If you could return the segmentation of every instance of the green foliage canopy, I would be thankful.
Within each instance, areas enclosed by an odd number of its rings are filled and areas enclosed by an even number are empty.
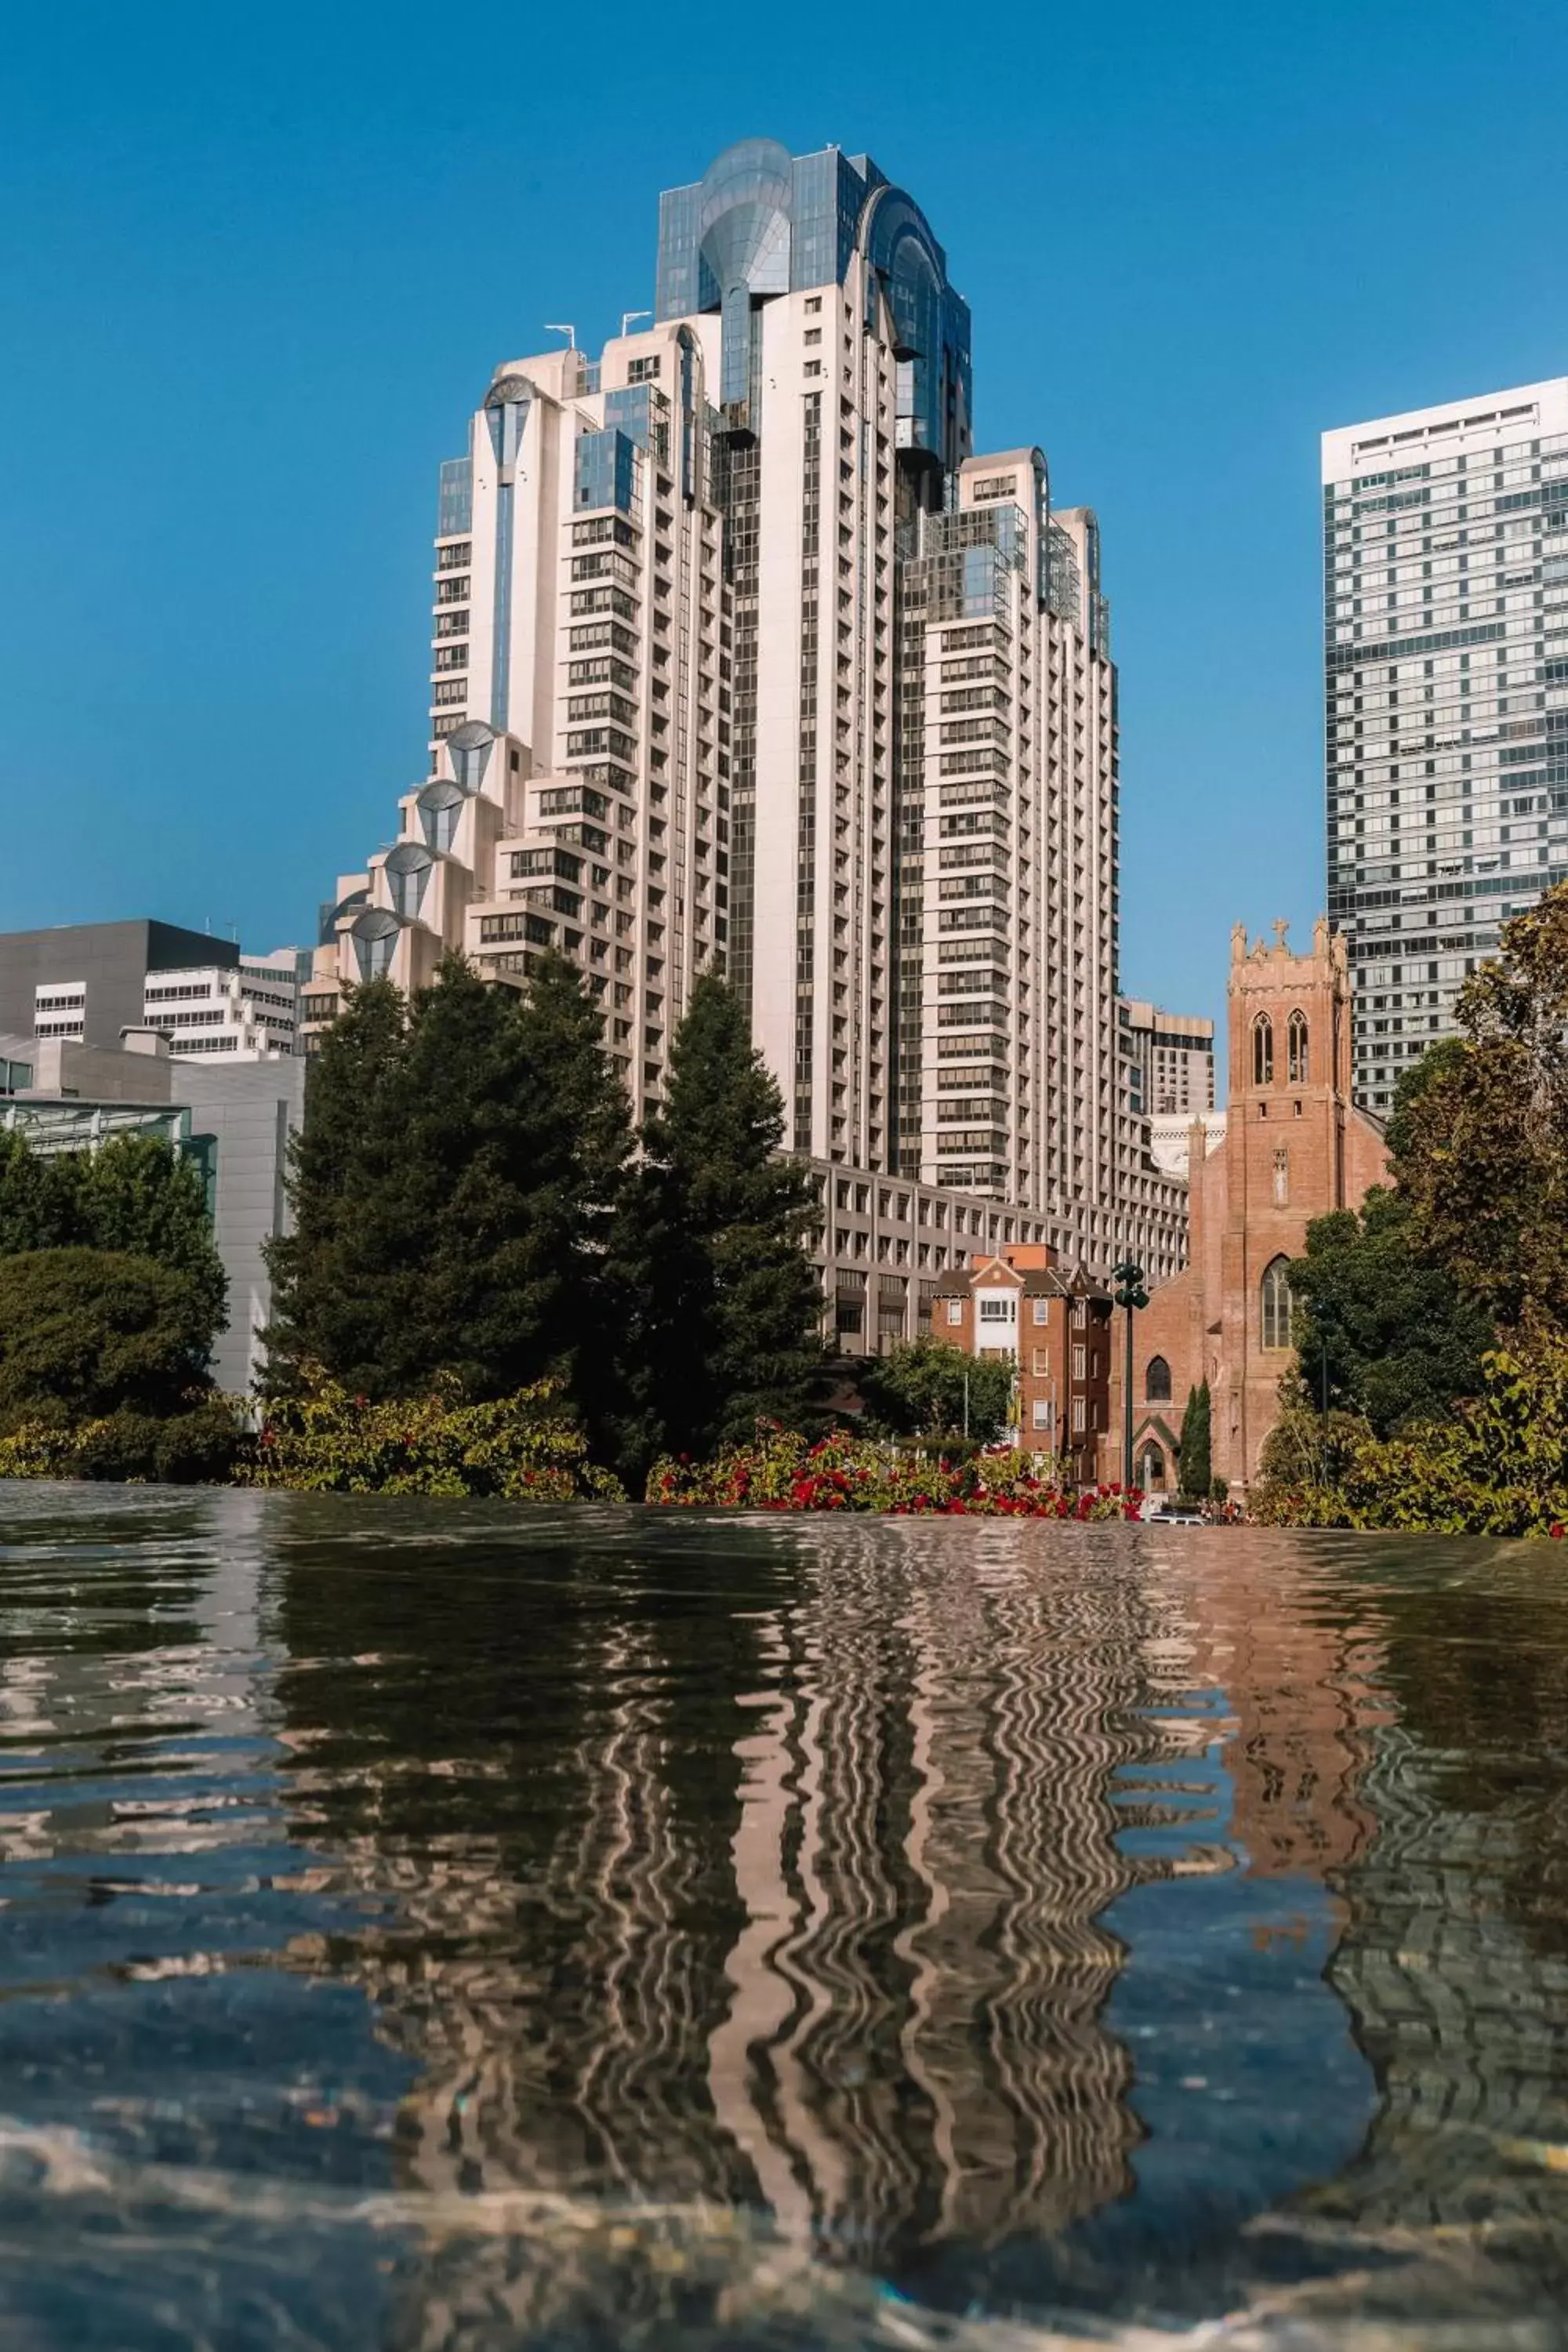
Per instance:
[[[1426,1055],[1399,1094],[1389,1134],[1399,1192],[1410,1213],[1410,1241],[1418,1257],[1443,1269],[1500,1327],[1514,1327],[1531,1308],[1568,1328],[1568,885],[1560,885],[1503,928],[1499,953],[1467,981],[1455,1003],[1459,1039]]]
[[[58,1248],[0,1256],[0,1428],[38,1413],[83,1421],[127,1411],[145,1415],[173,1414],[204,1384],[211,1332],[209,1302],[189,1274],[144,1255],[85,1248]]]
[[[631,1143],[625,1098],[600,1044],[600,1021],[573,965],[542,956],[525,995],[489,985],[456,956],[410,1004],[384,980],[353,990],[310,1071],[303,1129],[290,1150],[293,1230],[269,1251],[277,1297],[269,1345],[279,1386],[308,1361],[371,1399],[413,1394],[447,1372],[474,1399],[504,1396],[544,1377],[573,1379],[592,1365],[608,1326],[604,1270],[609,1227]]]
[[[897,1433],[949,1436],[964,1431],[966,1378],[968,1385],[968,1434],[987,1444],[1000,1436],[1009,1422],[1013,1387],[1012,1361],[997,1357],[973,1358],[963,1350],[928,1336],[895,1346],[885,1357],[870,1360],[858,1377],[862,1391],[875,1417]]]
[[[205,1306],[208,1344],[226,1321],[226,1281],[208,1223],[204,1182],[194,1162],[159,1135],[130,1133],[111,1138],[93,1150],[44,1154],[34,1151],[19,1133],[0,1133],[0,1255],[67,1248],[100,1250],[152,1258],[186,1276]]]
[[[1405,1421],[1439,1415],[1456,1399],[1479,1393],[1483,1358],[1494,1337],[1489,1316],[1440,1267],[1416,1255],[1411,1210],[1402,1195],[1374,1188],[1358,1213],[1342,1210],[1313,1221],[1308,1227],[1306,1255],[1289,1269],[1291,1292],[1302,1311],[1298,1339],[1302,1382],[1318,1407],[1361,1414],[1378,1436],[1386,1436]]]
[[[1479,1395],[1438,1420],[1406,1423],[1392,1436],[1379,1438],[1360,1418],[1342,1413],[1316,1414],[1299,1400],[1286,1409],[1264,1444],[1261,1478],[1248,1497],[1251,1514],[1266,1522],[1369,1529],[1428,1529],[1444,1533],[1507,1536],[1561,1534],[1568,1526],[1568,1341],[1531,1311],[1510,1344],[1487,1352]]]
[[[810,1418],[823,1368],[820,1290],[803,1245],[817,1207],[807,1174],[798,1162],[777,1156],[784,1134],[783,1097],[751,1039],[745,1008],[722,977],[700,976],[672,1044],[667,1103],[644,1129],[644,1160],[628,1188],[615,1240],[616,1276],[625,1305],[622,1346],[626,1372],[621,1456],[632,1473],[662,1450],[702,1454],[750,1434],[759,1416],[799,1426]]]

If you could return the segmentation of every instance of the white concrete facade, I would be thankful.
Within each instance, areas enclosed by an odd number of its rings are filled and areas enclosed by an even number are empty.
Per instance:
[[[968,314],[919,209],[866,158],[746,142],[663,200],[654,323],[609,341],[596,361],[571,347],[504,362],[470,422],[466,453],[443,466],[433,577],[430,778],[403,797],[397,842],[338,883],[335,919],[304,1003],[306,1040],[337,1010],[342,977],[422,985],[453,947],[504,982],[548,944],[581,963],[638,1118],[660,1101],[670,1039],[698,971],[721,964],[740,991],[786,1105],[786,1142],[815,1164],[991,1199],[1068,1259],[1102,1267],[1130,1250],[1163,1276],[1181,1262],[1185,1199],[1153,1163],[1124,1086],[1117,1020],[1117,696],[1094,516],[1083,508],[1052,517],[1040,455],[972,456]],[[983,572],[996,705],[978,732],[961,709],[964,580]],[[983,942],[999,982],[965,1035],[959,949],[982,942],[956,919],[990,887]]]
[[[221,1055],[230,1062],[246,1063],[294,1054],[299,1023],[299,950],[285,948],[262,957],[242,957],[238,967],[211,966],[149,971],[144,984],[142,1012],[144,1024],[167,1036],[171,1054],[179,1059]]]

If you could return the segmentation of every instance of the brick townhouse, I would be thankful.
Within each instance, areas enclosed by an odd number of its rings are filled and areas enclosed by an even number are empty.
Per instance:
[[[1111,1299],[1106,1290],[1084,1274],[1060,1268],[1047,1245],[1019,1245],[982,1259],[972,1270],[952,1273],[938,1286],[932,1303],[931,1336],[979,1358],[1005,1356],[1016,1365],[1015,1422],[1020,1444],[1028,1451],[1062,1457],[1070,1478],[1090,1484],[1100,1475],[1109,1427]]]

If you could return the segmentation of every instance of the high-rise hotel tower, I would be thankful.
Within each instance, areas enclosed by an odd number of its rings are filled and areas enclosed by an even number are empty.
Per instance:
[[[1323,436],[1328,867],[1330,919],[1347,937],[1352,981],[1355,1100],[1384,1113],[1402,1072],[1436,1038],[1451,1033],[1453,995],[1468,972],[1496,947],[1500,923],[1568,875],[1568,379],[1558,379],[1339,429]]]
[[[1149,1161],[1117,1040],[1117,691],[1093,514],[1053,511],[1040,451],[972,454],[969,314],[921,210],[868,160],[830,149],[800,159],[760,139],[728,149],[700,182],[662,196],[655,311],[629,316],[595,362],[572,345],[501,365],[470,424],[467,453],[443,465],[435,558],[429,781],[405,796],[398,842],[341,884],[309,1011],[330,1016],[334,973],[424,982],[448,945],[502,978],[550,943],[579,961],[605,1007],[607,1039],[639,1114],[660,1099],[670,1037],[697,971],[721,962],[749,1004],[754,1034],[784,1093],[792,1146],[822,1165],[826,1212],[886,1189],[832,1178],[834,1168],[993,1203],[982,1238],[1047,1239],[1091,1267],[1133,1248],[1159,1273],[1180,1256],[1184,1197]]]

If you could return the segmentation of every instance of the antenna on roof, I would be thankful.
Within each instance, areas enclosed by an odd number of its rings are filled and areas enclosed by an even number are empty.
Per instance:
[[[650,310],[644,309],[625,311],[622,315],[620,333],[623,338],[627,335],[631,324],[634,320],[654,315]]]
[[[570,323],[552,322],[544,322],[546,331],[558,332],[566,335],[569,349],[576,350],[574,325]]]

